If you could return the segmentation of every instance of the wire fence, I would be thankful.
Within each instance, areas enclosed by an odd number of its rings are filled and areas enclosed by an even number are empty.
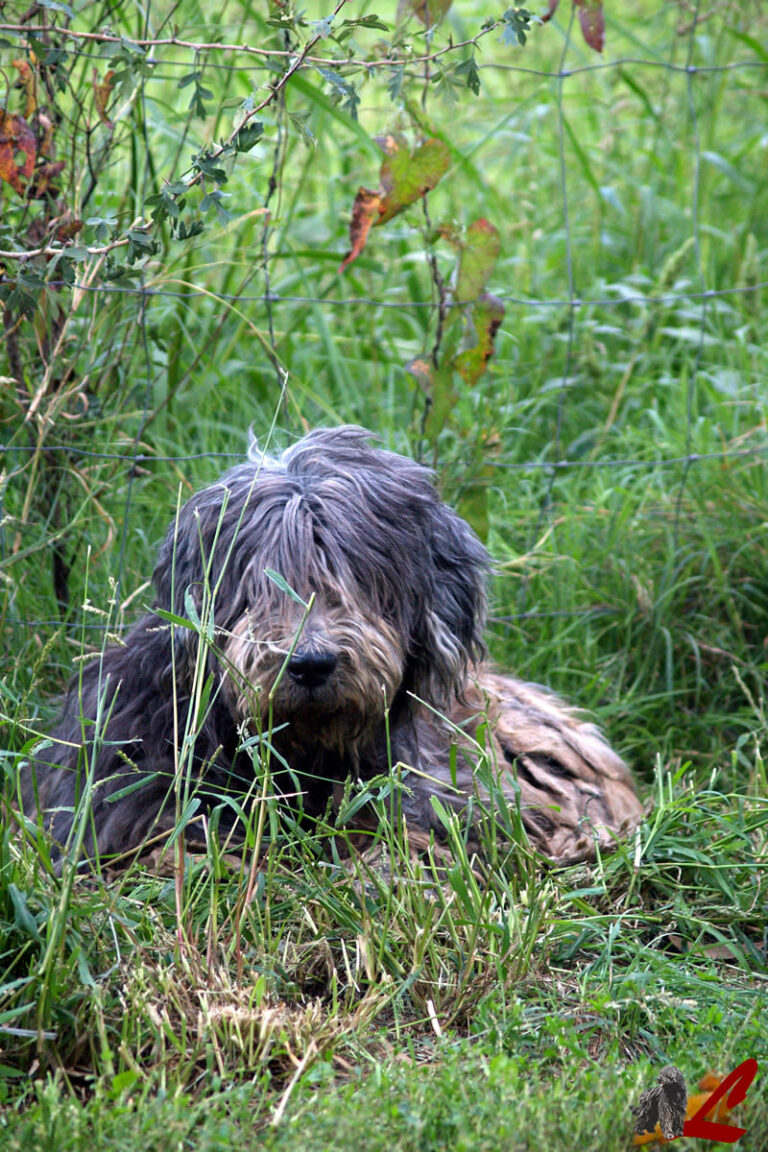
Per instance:
[[[760,382],[766,359],[756,350],[761,295],[768,282],[759,272],[767,205],[759,197],[768,137],[764,116],[768,59],[765,16],[724,2],[704,12],[699,3],[668,7],[651,19],[667,20],[666,31],[646,40],[647,51],[590,59],[576,34],[575,7],[561,14],[558,68],[545,68],[506,58],[498,46],[514,8],[468,36],[461,20],[452,39],[438,47],[439,29],[358,51],[329,39],[330,22],[352,11],[343,0],[312,25],[285,25],[283,46],[256,45],[266,26],[245,6],[242,24],[216,28],[216,39],[148,33],[151,7],[137,36],[85,27],[64,5],[36,7],[0,22],[0,52],[7,91],[0,159],[6,205],[14,207],[13,164],[27,190],[0,226],[0,275],[5,323],[4,407],[0,441],[4,473],[0,512],[0,573],[4,573],[3,626],[34,630],[59,624],[80,632],[108,628],[106,623],[84,619],[76,603],[55,618],[20,588],[51,554],[64,584],[95,520],[110,524],[108,550],[122,574],[134,526],[136,486],[147,467],[242,459],[242,448],[197,450],[196,424],[177,417],[154,447],[146,438],[151,427],[184,393],[193,374],[232,316],[258,339],[266,396],[292,391],[289,340],[299,309],[327,310],[346,340],[374,315],[426,317],[422,346],[412,351],[438,364],[442,329],[468,302],[452,298],[424,227],[426,278],[389,278],[378,293],[375,276],[359,273],[346,293],[331,274],[320,292],[290,289],[324,279],[317,252],[296,256],[282,218],[303,189],[300,167],[288,164],[290,113],[286,97],[296,84],[313,109],[361,150],[327,178],[352,194],[366,168],[358,103],[380,75],[420,87],[423,134],[434,124],[424,109],[430,87],[460,83],[455,68],[471,59],[483,84],[496,91],[511,79],[548,83],[554,115],[554,159],[562,262],[559,292],[514,291],[501,263],[491,277],[495,298],[519,319],[560,313],[561,356],[550,391],[555,413],[548,449],[529,458],[486,458],[478,485],[490,486],[504,472],[541,476],[536,511],[529,524],[531,543],[552,516],[554,485],[567,472],[632,468],[642,472],[677,469],[677,516],[697,466],[762,460],[768,450]],[[590,105],[580,81],[621,82],[658,142],[669,89],[646,91],[640,78],[647,73],[683,87],[686,136],[678,141],[691,181],[668,210],[689,250],[665,283],[664,260],[675,254],[671,224],[652,277],[629,265],[620,279],[590,276],[581,236],[601,229],[604,212],[627,213],[628,187],[602,187],[571,121]],[[583,319],[637,325],[620,337],[629,376],[663,309],[689,311],[675,338],[685,349],[683,450],[635,455],[603,445],[592,455],[573,455],[563,436],[578,367]],[[198,186],[224,221],[224,189],[234,185],[242,198],[251,170],[215,175],[218,162],[240,160],[239,136],[263,114],[272,120],[259,140],[260,190],[230,218],[248,228],[248,248],[216,279],[199,281],[167,247],[168,228],[183,242],[184,201]],[[726,362],[750,372],[752,426],[747,442],[736,431],[719,450],[696,450],[697,401],[702,375]],[[94,187],[109,182],[108,158],[129,147],[133,138],[129,201],[138,212],[86,222]],[[160,152],[172,160],[165,176],[155,170],[152,101],[159,106],[182,86],[197,93],[200,113],[174,119]],[[184,365],[156,355],[155,325],[173,334],[194,321],[196,307],[205,308],[205,325],[189,336]],[[711,258],[712,237],[738,232],[742,250],[750,233],[757,233],[755,260]],[[220,88],[246,78],[254,92],[238,101],[234,127],[222,121]],[[719,142],[711,127],[727,101],[740,102],[744,128]],[[84,158],[79,172],[67,172],[50,140],[75,142]],[[111,465],[108,493],[77,469],[99,462]],[[394,118],[378,91],[371,96],[366,124]],[[325,242],[336,264],[345,250],[343,228]],[[733,205],[741,198],[737,219],[719,219],[718,203]],[[623,40],[636,45],[641,38],[628,15]],[[730,187],[703,202],[715,176]],[[73,544],[68,517],[83,516]],[[551,616],[610,609],[552,609]],[[658,186],[667,195],[670,177],[658,168]],[[516,618],[528,619],[539,612],[522,603]],[[408,250],[396,248],[399,270],[407,266]],[[594,200],[584,225],[583,192]],[[69,119],[55,120],[52,109],[62,104]],[[326,162],[334,150],[326,145],[315,164]],[[705,59],[735,50],[738,59]],[[128,250],[129,264],[108,263]],[[123,356],[129,380],[114,367]],[[163,450],[174,435],[180,451]],[[82,378],[102,382],[90,392]],[[139,282],[114,283],[117,273]],[[110,398],[103,382],[117,380]],[[609,46],[613,12],[607,4]],[[645,165],[653,173],[653,147]],[[88,499],[97,512],[82,513]]]

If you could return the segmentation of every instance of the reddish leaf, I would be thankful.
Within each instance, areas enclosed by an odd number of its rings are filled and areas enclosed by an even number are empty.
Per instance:
[[[401,136],[391,136],[386,139],[388,154],[381,167],[381,184],[384,194],[377,226],[385,223],[435,187],[450,166],[450,153],[447,145],[437,139],[431,138],[424,141],[411,152],[407,148]]]
[[[504,304],[495,296],[486,293],[479,297],[471,310],[476,339],[475,344],[456,355],[454,366],[466,383],[473,387],[483,374],[494,349],[495,336],[503,320],[505,312]]]
[[[602,53],[604,46],[604,16],[602,0],[573,0],[577,10],[583,36],[586,43],[596,51]]]
[[[61,223],[57,224],[52,234],[55,239],[62,242],[72,241],[84,226],[82,221],[78,219],[66,218]]]
[[[586,43],[595,50],[602,53],[604,46],[604,14],[602,0],[573,0],[578,16],[583,36]],[[554,15],[558,7],[559,0],[549,0],[547,11],[541,18],[542,23],[549,21]]]
[[[350,225],[350,249],[339,267],[340,272],[359,255],[365,246],[371,226],[375,221],[381,210],[381,197],[379,192],[364,188],[360,188],[354,203]]]
[[[37,149],[36,139],[32,130],[20,115],[9,115],[0,109],[0,178],[8,182],[21,197],[25,193],[25,182],[33,173]],[[15,157],[20,152],[25,154],[25,160],[21,166],[17,166]]]
[[[494,268],[500,249],[500,241],[498,229],[482,217],[470,225],[463,241],[454,296],[457,302],[474,301],[481,295]]]

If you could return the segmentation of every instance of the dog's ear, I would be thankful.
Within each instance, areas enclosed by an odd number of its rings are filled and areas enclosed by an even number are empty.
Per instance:
[[[425,624],[424,650],[416,681],[415,693],[433,702],[441,702],[461,694],[469,665],[485,656],[483,635],[486,621],[487,601],[486,586],[489,564],[487,552],[467,523],[446,505],[438,501],[431,511],[430,538],[432,589],[431,605]]]

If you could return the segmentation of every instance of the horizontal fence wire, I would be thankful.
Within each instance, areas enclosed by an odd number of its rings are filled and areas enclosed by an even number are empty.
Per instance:
[[[640,305],[655,304],[672,305],[683,300],[706,301],[735,296],[749,296],[768,287],[768,281],[761,281],[753,285],[727,288],[644,294],[633,292],[611,297],[584,297],[540,299],[516,296],[500,291],[493,293],[502,302],[527,309],[548,308],[554,309],[571,308],[575,310],[593,308],[616,308],[630,304]],[[331,307],[350,308],[356,306],[402,310],[405,304],[411,309],[434,308],[434,301],[408,299],[393,301],[367,296],[325,297],[286,294],[278,292],[256,294],[207,291],[211,299],[225,302],[307,304]],[[202,294],[192,290],[184,292],[146,286],[85,285],[76,282],[74,286],[77,290],[97,295],[124,295],[144,298],[199,299]],[[468,307],[465,302],[448,301],[445,307],[457,310]],[[47,285],[54,290],[62,290],[67,286],[53,280]]]

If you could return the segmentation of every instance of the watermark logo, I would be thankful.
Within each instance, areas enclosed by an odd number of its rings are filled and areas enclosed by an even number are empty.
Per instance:
[[[639,1103],[631,1108],[635,1118],[635,1144],[643,1143],[660,1138],[665,1142],[684,1136],[728,1143],[735,1143],[746,1133],[747,1129],[721,1122],[734,1107],[743,1101],[758,1070],[757,1059],[751,1058],[743,1062],[701,1100],[699,1096],[688,1098],[684,1077],[680,1070],[673,1065],[666,1066],[659,1073],[656,1085],[642,1093]],[[720,1120],[706,1119],[711,1115],[718,1116]]]

